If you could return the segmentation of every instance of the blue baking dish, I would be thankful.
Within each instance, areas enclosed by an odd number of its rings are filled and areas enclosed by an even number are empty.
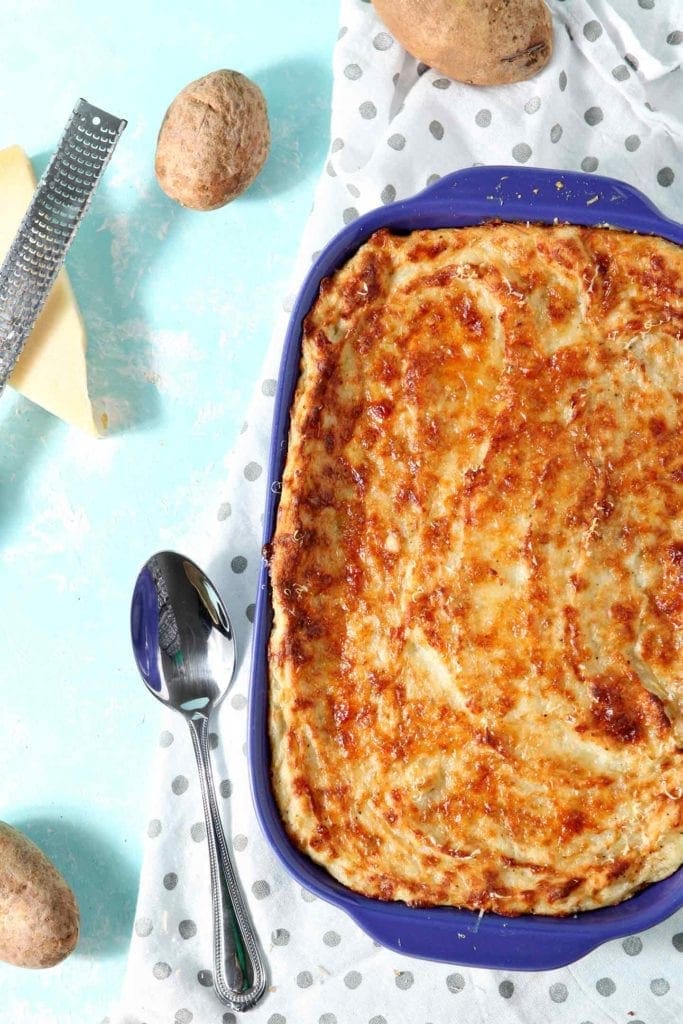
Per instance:
[[[529,915],[513,918],[449,908],[419,908],[367,898],[348,889],[294,847],[284,829],[272,793],[270,781],[270,752],[267,728],[268,688],[267,651],[272,615],[267,565],[262,563],[255,613],[251,676],[248,748],[252,793],[259,821],[274,851],[288,872],[306,889],[345,911],[366,933],[383,945],[405,954],[454,964],[512,970],[545,970],[571,963],[606,941],[639,932],[667,918],[683,904],[683,868],[619,905],[562,918]],[[290,408],[299,372],[302,321],[317,296],[321,280],[341,266],[375,230],[385,227],[397,232],[475,224],[492,219],[549,223],[565,221],[582,225],[603,225],[652,234],[683,244],[683,226],[664,217],[641,193],[625,183],[609,178],[544,169],[493,166],[471,168],[449,174],[412,198],[371,211],[344,228],[318,256],[299,293],[286,335],[275,404],[264,527],[264,543],[272,538],[287,447]]]

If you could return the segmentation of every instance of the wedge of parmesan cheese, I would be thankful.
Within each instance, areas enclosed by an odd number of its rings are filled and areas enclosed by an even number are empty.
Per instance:
[[[66,422],[94,435],[101,433],[106,425],[105,418],[96,420],[88,393],[86,360],[87,340],[85,329],[66,271],[62,268],[8,383],[24,396]],[[0,259],[4,259],[34,193],[36,180],[31,163],[21,147],[13,146],[0,151]]]

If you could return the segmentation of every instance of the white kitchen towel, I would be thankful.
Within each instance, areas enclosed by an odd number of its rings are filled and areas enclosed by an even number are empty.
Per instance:
[[[635,184],[672,218],[683,219],[683,130],[681,124],[683,14],[678,0],[568,0],[551,3],[556,48],[548,66],[531,81],[504,87],[476,88],[456,83],[412,59],[382,26],[368,0],[341,0],[340,32],[335,50],[330,150],[293,275],[293,295],[313,257],[339,228],[369,209],[412,194],[447,172],[475,164],[518,164],[605,173]],[[302,890],[280,867],[261,833],[250,800],[245,752],[250,630],[260,554],[265,472],[276,379],[291,296],[284,297],[261,379],[244,432],[230,461],[234,470],[202,530],[177,542],[209,571],[229,600],[242,653],[236,684],[215,719],[213,759],[226,830],[268,961],[270,988],[262,1003],[244,1017],[256,1024],[445,1024],[451,1022],[518,1024],[614,1024],[679,1024],[683,1017],[683,912],[647,932],[608,943],[568,968],[531,974],[457,967],[409,958],[376,946],[345,914]],[[193,752],[185,724],[169,714],[163,718],[151,789],[151,806],[135,925],[121,1001],[108,1018],[113,1024],[231,1024],[236,1018],[216,1000],[211,987],[211,924],[207,852]]]

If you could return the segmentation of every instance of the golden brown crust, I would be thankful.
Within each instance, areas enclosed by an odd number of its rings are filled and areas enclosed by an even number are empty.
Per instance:
[[[270,564],[275,618],[270,644],[270,722],[274,790],[287,829],[295,843],[351,888],[372,896],[418,904],[448,904],[515,914],[526,912],[562,914],[616,902],[676,869],[683,859],[683,692],[683,460],[681,456],[681,249],[660,239],[597,228],[492,224],[395,236],[381,230],[322,289],[304,327],[301,375],[294,403],[287,462]]]

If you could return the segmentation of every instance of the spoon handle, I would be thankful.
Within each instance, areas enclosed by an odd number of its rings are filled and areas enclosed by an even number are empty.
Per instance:
[[[210,763],[208,736],[208,717],[200,715],[188,719],[199,772],[209,852],[213,917],[214,957],[213,984],[218,998],[233,1010],[242,1011],[254,1006],[266,990],[266,973],[256,937],[231,859],[218,810]]]

